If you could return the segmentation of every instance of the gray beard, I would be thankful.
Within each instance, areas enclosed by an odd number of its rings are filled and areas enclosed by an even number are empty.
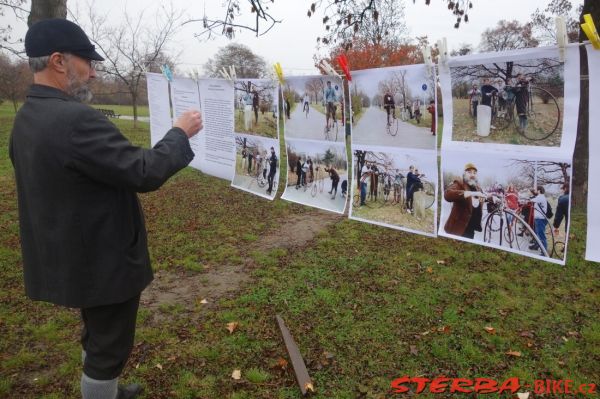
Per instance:
[[[79,101],[84,103],[88,103],[93,99],[93,94],[90,89],[87,83],[78,83],[75,78],[68,72],[68,80],[67,93],[74,98]]]
[[[473,180],[464,180],[464,183],[468,186],[473,189],[476,189],[477,187],[478,181],[475,179],[471,179]]]

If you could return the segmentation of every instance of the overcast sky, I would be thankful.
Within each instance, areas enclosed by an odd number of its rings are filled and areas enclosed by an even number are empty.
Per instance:
[[[450,49],[457,48],[463,43],[476,45],[480,42],[481,34],[487,28],[495,26],[500,19],[516,19],[521,22],[527,22],[536,8],[544,9],[549,0],[473,0],[474,6],[470,13],[470,23],[462,24],[460,29],[453,29],[454,18],[447,8],[447,3],[442,0],[431,0],[431,6],[425,6],[425,0],[404,0],[405,6],[406,22],[412,38],[427,35],[431,44],[446,36]],[[283,21],[264,36],[256,37],[250,32],[239,33],[233,41],[248,45],[253,51],[266,59],[269,64],[280,62],[286,75],[298,75],[315,74],[313,56],[316,52],[316,38],[325,32],[321,22],[322,16],[318,11],[316,17],[309,18],[305,15],[312,0],[276,0],[270,7],[270,11],[275,18]],[[223,37],[211,40],[193,38],[195,33],[201,32],[201,22],[187,24],[182,27],[169,47],[171,53],[178,54],[178,65],[180,70],[201,69],[203,64],[221,47],[231,42]],[[164,2],[157,0],[104,0],[93,3],[99,13],[108,14],[110,21],[121,21],[125,7],[131,15],[136,15],[145,10],[144,19],[150,24],[155,23],[151,15]],[[172,0],[173,8],[184,11],[185,19],[202,18],[205,12],[210,17],[219,17],[224,15],[223,0]],[[12,13],[7,12],[5,17],[0,18],[0,24],[16,26],[14,37],[23,37],[26,29],[24,23],[17,21]],[[68,0],[68,8],[83,15],[89,0]],[[583,0],[572,0],[575,5],[582,4]],[[241,1],[242,7],[247,7],[246,1]]]

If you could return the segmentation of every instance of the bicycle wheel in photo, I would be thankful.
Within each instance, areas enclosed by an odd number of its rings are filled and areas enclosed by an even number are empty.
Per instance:
[[[556,132],[559,128],[561,120],[561,111],[557,99],[547,90],[537,87],[531,87],[529,97],[527,103],[527,124],[525,129],[520,131],[523,136],[530,140],[542,140],[547,138]],[[519,129],[519,116],[515,113],[514,122]]]
[[[552,248],[552,257],[554,257],[558,259],[564,259],[565,253],[565,243],[561,241],[555,241],[554,245]]]
[[[510,248],[535,253],[540,253],[544,256],[549,256],[548,251],[544,249],[540,240],[531,226],[517,214],[516,214],[511,210],[504,209],[504,216],[507,223],[504,226],[502,230],[503,236]]]
[[[399,121],[397,118],[393,118],[386,126],[386,132],[392,136],[396,136],[398,132],[399,128]]]
[[[353,195],[353,201],[352,203],[354,207],[356,207],[360,206],[360,192],[359,192]]]
[[[267,184],[267,180],[263,175],[262,173],[259,173],[256,178],[258,186],[262,188],[263,187]]]
[[[426,197],[425,208],[427,209],[431,207],[434,204],[435,200],[435,188],[432,183],[426,181],[424,182],[423,183],[423,187],[422,191],[425,193]]]

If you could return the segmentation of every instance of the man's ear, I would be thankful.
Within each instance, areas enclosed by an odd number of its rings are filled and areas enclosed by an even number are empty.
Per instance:
[[[55,52],[50,55],[49,63],[48,61],[48,67],[52,69],[54,71],[60,73],[66,73],[67,68],[66,64],[67,60],[64,54],[59,52]]]

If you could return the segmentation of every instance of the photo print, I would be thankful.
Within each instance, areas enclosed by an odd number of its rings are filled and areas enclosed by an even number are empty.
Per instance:
[[[350,93],[353,114],[352,145],[365,145],[388,146],[431,150],[436,148],[436,143],[437,111],[435,89],[435,76],[427,74],[425,65],[391,67],[353,71]]]
[[[295,138],[345,143],[345,119],[343,82],[339,77],[318,75],[317,76],[287,77],[282,87],[285,117],[285,138]]]
[[[445,151],[442,160],[443,186],[439,234],[444,236],[492,247],[564,265],[568,237],[570,206],[571,160],[525,157],[519,154],[515,155],[453,151]]]
[[[321,209],[342,214],[345,210],[346,200],[348,189],[348,169],[345,144],[340,143],[294,139],[286,139],[287,155],[287,183],[282,198],[286,200]]]
[[[279,137],[278,132],[279,127],[278,123],[279,103],[278,86],[276,82],[269,79],[240,79],[235,81],[234,86],[234,102],[235,106],[234,129],[235,133],[240,133],[277,139]]]
[[[277,192],[279,177],[279,161],[280,157],[279,144],[279,140],[263,137],[239,134],[235,134],[236,154],[235,173],[232,182],[232,186],[268,199],[273,200]]]
[[[437,214],[436,188],[438,179],[437,174],[437,152],[412,149],[391,149],[387,147],[355,146],[353,150],[353,160],[352,199],[350,211],[350,218],[383,226],[435,237]]]

